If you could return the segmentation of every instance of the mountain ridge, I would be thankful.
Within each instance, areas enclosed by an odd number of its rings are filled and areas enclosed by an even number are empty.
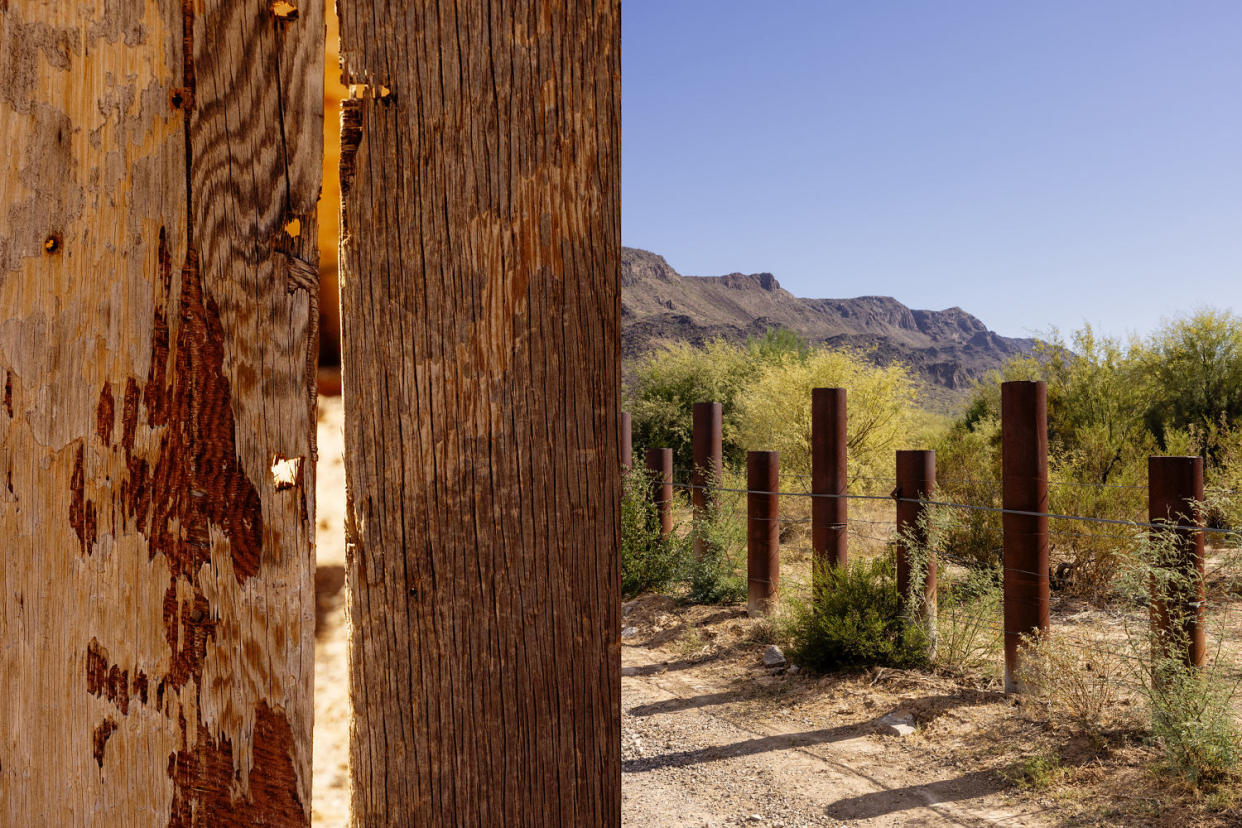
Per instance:
[[[880,366],[904,361],[940,403],[959,402],[973,382],[1014,357],[1034,352],[1036,339],[1005,337],[989,329],[981,320],[957,306],[939,310],[912,309],[891,296],[864,296],[848,299],[800,298],[782,288],[773,273],[731,273],[720,276],[680,275],[661,255],[637,248],[622,247],[622,355],[630,360],[665,342],[701,344],[718,337],[737,343],[777,327],[789,328],[813,344],[858,348]]]

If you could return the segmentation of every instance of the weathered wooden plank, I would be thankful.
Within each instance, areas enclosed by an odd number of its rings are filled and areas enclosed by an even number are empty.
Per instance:
[[[619,325],[619,3],[615,0],[387,4],[376,0],[341,0],[342,64],[354,97],[345,104],[341,167],[343,200],[342,287],[351,645],[353,807],[357,825],[606,825],[619,823],[618,467]]]
[[[314,2],[279,20],[268,0],[91,0],[57,3],[0,1],[0,133],[7,149],[0,174],[0,617],[0,823],[15,825],[293,825],[309,823],[313,655],[312,587],[315,293],[315,203],[320,181],[323,31],[322,8]],[[292,474],[274,478],[278,458]]]

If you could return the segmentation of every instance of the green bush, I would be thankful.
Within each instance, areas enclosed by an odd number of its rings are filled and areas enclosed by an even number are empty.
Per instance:
[[[684,564],[684,542],[674,534],[666,539],[661,536],[658,514],[650,494],[653,475],[644,469],[633,468],[623,472],[621,510],[621,582],[622,596],[627,599],[644,592],[664,590],[680,577]]]
[[[1184,566],[1184,550],[1175,532],[1161,530],[1136,536],[1134,554],[1128,557],[1119,578],[1127,595],[1139,597],[1167,612],[1168,624],[1162,629],[1145,622],[1128,628],[1135,682],[1148,705],[1152,738],[1162,747],[1166,766],[1199,787],[1235,777],[1242,754],[1242,736],[1233,707],[1239,683],[1236,665],[1224,663],[1220,646],[1208,650],[1213,653],[1204,667],[1190,666],[1183,661],[1189,645],[1187,622],[1194,609],[1192,602],[1203,586],[1201,574]]]
[[[1197,786],[1214,783],[1234,777],[1242,754],[1242,738],[1235,720],[1231,702],[1232,688],[1216,671],[1188,668],[1179,661],[1170,660],[1157,666],[1159,679],[1148,686],[1151,709],[1151,734],[1163,749],[1166,766]]]
[[[813,593],[819,592],[819,599],[787,599],[781,637],[787,641],[791,656],[798,664],[820,672],[827,672],[843,668],[873,666],[912,667],[926,664],[929,640],[926,628],[906,616],[903,603],[898,594],[893,563],[887,557],[855,561],[842,568],[828,567],[817,570]]]
[[[809,474],[811,389],[815,387],[845,387],[848,393],[848,432],[851,473],[890,475],[891,449],[902,447],[928,429],[927,416],[914,407],[914,385],[908,369],[900,365],[877,367],[856,350],[811,347],[787,330],[776,329],[741,346],[717,339],[700,348],[683,343],[665,346],[642,357],[634,366],[625,387],[626,404],[633,417],[634,440],[637,445],[672,448],[679,468],[689,468],[692,462],[692,409],[697,402],[719,402],[722,406],[722,447],[726,464],[744,465],[746,449],[780,450],[785,473]]]
[[[1127,342],[1096,336],[1088,325],[1064,339],[1054,330],[1033,356],[1018,357],[980,383],[965,414],[937,446],[941,499],[978,505],[999,506],[999,428],[1000,384],[1007,380],[1043,380],[1047,383],[1050,472],[1049,508],[1052,513],[1138,522],[1145,520],[1147,457],[1156,454],[1201,454],[1206,460],[1207,490],[1215,496],[1207,517],[1213,526],[1233,525],[1239,518],[1226,493],[1238,490],[1242,435],[1242,319],[1227,313],[1204,311],[1168,324],[1146,339]],[[1052,522],[1053,564],[1068,564],[1072,574],[1066,586],[1093,599],[1108,599],[1114,592],[1114,572],[1133,546],[1126,534],[1115,526]],[[965,559],[987,562],[1000,548],[1000,521],[997,515],[979,512],[965,517],[946,540],[946,551]]]
[[[738,509],[744,496],[722,491],[710,500],[706,514],[694,520],[689,539],[691,547],[685,554],[685,579],[688,587],[685,599],[689,603],[712,604],[730,603],[746,599],[747,593],[746,562],[747,537],[743,512]],[[722,487],[732,489],[744,489],[743,482],[735,479],[727,471]],[[709,479],[708,486],[717,485]]]
[[[632,415],[634,445],[672,448],[677,467],[688,468],[692,465],[693,405],[700,402],[717,402],[723,405],[723,450],[727,462],[744,461],[744,453],[737,442],[738,415],[735,400],[744,387],[754,379],[759,364],[753,352],[742,346],[731,345],[723,340],[715,340],[700,348],[684,343],[672,344],[646,354],[635,363],[625,389],[626,404]]]
[[[765,361],[738,396],[738,442],[746,449],[780,451],[782,472],[788,475],[810,475],[812,388],[839,387],[846,389],[848,462],[851,476],[892,476],[893,449],[904,448],[916,424],[915,391],[909,370],[899,363],[881,368],[870,363],[862,353],[846,349],[815,348],[804,354],[791,353]]]
[[[1065,769],[1059,756],[1047,751],[1030,755],[1015,763],[1000,773],[1020,789],[1041,791],[1049,788],[1064,774]]]
[[[935,443],[937,471],[937,490],[935,499],[939,501],[999,508],[1001,504],[1000,463],[1000,423],[993,415],[983,415],[976,419],[956,424]],[[974,568],[991,569],[999,566],[1002,546],[1002,523],[1000,514],[983,510],[946,510],[940,536],[940,548],[946,557]]]
[[[1194,427],[1209,431],[1222,423],[1228,427],[1236,427],[1242,420],[1242,319],[1226,311],[1201,310],[1188,317],[1167,323],[1148,340],[1138,359],[1148,379],[1151,401],[1146,413],[1146,424],[1163,447],[1165,431]],[[1208,445],[1205,455],[1214,460],[1215,452]]]
[[[971,569],[963,579],[950,581],[941,578],[938,591],[937,633],[934,663],[941,669],[959,675],[985,671],[996,664],[1003,647],[1000,625],[1003,617],[1003,603],[999,569]]]

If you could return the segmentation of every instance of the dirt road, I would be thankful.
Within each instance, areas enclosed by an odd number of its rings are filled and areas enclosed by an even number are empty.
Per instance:
[[[1016,805],[1009,796],[1010,784],[990,768],[956,768],[952,759],[960,732],[1008,704],[995,694],[967,692],[947,685],[921,686],[903,673],[818,681],[765,669],[759,657],[764,645],[743,641],[751,623],[742,610],[674,614],[670,605],[633,606],[626,621],[651,634],[623,647],[623,823],[636,826],[735,826],[1043,825],[1040,805]],[[879,735],[877,720],[894,711],[908,711],[918,724],[915,734],[903,737]],[[696,645],[705,634],[714,640],[697,653],[687,651],[686,636]]]

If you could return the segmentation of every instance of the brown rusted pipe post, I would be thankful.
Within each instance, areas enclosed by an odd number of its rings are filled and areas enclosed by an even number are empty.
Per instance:
[[[812,543],[815,566],[844,566],[847,562],[847,527],[848,503],[845,497],[847,486],[847,434],[846,391],[842,388],[817,388],[812,390],[812,493],[819,496],[812,498]]]
[[[1175,568],[1172,584],[1163,589],[1157,588],[1158,580],[1152,576],[1151,617],[1158,649],[1153,655],[1166,658],[1178,657],[1188,666],[1204,666],[1206,650],[1204,619],[1205,603],[1204,566],[1204,535],[1196,504],[1203,500],[1203,460],[1200,456],[1149,457],[1149,521],[1154,524],[1166,524],[1171,528],[1176,527],[1172,538],[1162,537],[1164,530],[1150,529],[1154,546],[1163,553],[1158,564]],[[1167,545],[1171,539],[1174,545],[1171,550]]]
[[[1005,687],[1007,693],[1022,692],[1019,673],[1021,635],[1047,632],[1050,624],[1049,581],[1047,397],[1044,382],[1017,381],[1002,383],[1002,455],[1003,523]]]
[[[693,512],[696,520],[706,519],[710,505],[714,505],[715,495],[708,488],[719,486],[723,472],[722,451],[722,404],[712,402],[700,402],[693,405],[693,466],[691,479]],[[694,543],[694,552],[697,558],[703,557],[704,549],[702,538],[696,535]]]
[[[910,602],[911,586],[912,553],[925,558],[920,563],[924,570],[922,597],[912,609],[925,618],[931,619],[935,617],[937,594],[937,560],[935,550],[930,548],[925,516],[928,512],[928,505],[917,501],[933,499],[935,492],[935,452],[927,450],[898,450],[896,454],[896,521],[898,542],[896,567],[899,593],[903,602]]]
[[[661,536],[666,538],[672,533],[673,468],[673,450],[669,448],[650,448],[645,453],[646,467],[651,476],[651,496],[659,517]]]
[[[777,594],[779,579],[779,451],[748,451],[747,459],[748,614],[753,617],[767,615]]]
[[[619,422],[619,446],[620,464],[623,469],[630,469],[633,464],[632,437],[632,415],[628,412],[621,412]]]

